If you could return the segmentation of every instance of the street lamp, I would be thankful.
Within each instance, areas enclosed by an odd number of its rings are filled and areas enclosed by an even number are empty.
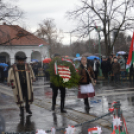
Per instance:
[[[98,34],[99,40],[99,56],[101,60],[101,52],[100,39],[101,39],[100,34],[101,30],[101,26],[96,26],[95,28]]]
[[[70,31],[72,32],[63,32],[65,33],[69,33],[70,35],[70,46],[71,44],[71,34],[75,31]]]
[[[89,13],[85,12],[88,16],[88,30],[89,42],[89,53],[91,53],[90,47],[91,49],[90,44],[90,27],[95,27],[93,26],[89,26]]]
[[[88,29],[89,41],[89,52],[91,52],[90,47],[91,49],[90,44],[90,37],[89,24],[89,13],[88,16]]]
[[[95,28],[98,34],[99,40],[99,51],[100,63],[100,67],[101,65],[101,52],[100,39],[101,39],[100,34],[101,30],[101,26],[95,26]],[[102,72],[100,68],[100,76],[102,76]]]

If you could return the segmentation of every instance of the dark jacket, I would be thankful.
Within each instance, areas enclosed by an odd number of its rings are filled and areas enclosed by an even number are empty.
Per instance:
[[[110,70],[111,72],[111,65],[109,61],[107,59],[106,61],[102,61],[101,66],[102,72],[107,72],[107,74]]]
[[[112,68],[114,74],[120,73],[120,68],[121,70],[120,65],[119,63],[118,63],[113,63]]]
[[[44,65],[43,69],[44,67],[44,72],[48,72],[49,66],[49,64],[48,63],[44,64]]]
[[[134,68],[133,64],[131,64],[130,71],[131,74],[134,74]]]
[[[100,65],[98,61],[96,61],[96,70],[98,73]],[[94,61],[95,62],[94,60],[91,65],[91,66],[93,70],[94,65]]]
[[[87,69],[88,70],[90,70],[90,74],[93,79],[95,78],[94,73],[94,72],[91,66],[87,65],[87,68],[85,69],[84,67],[81,63],[80,67],[79,72],[78,72],[81,77],[80,80],[80,82],[78,83],[83,84],[87,84],[91,83],[91,80],[90,80],[88,72],[85,70]]]
[[[37,70],[38,72],[38,64],[34,64],[36,65],[33,65],[33,70]]]

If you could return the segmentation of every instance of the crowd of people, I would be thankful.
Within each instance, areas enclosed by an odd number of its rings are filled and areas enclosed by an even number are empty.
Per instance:
[[[98,79],[98,76],[101,68],[102,73],[106,80],[107,78],[108,80],[108,76],[111,75],[111,79],[112,81],[115,80],[119,81],[120,77],[120,74],[123,78],[124,77],[127,75],[126,69],[126,65],[127,57],[119,55],[118,56],[112,55],[108,57],[104,56],[102,56],[101,60],[101,64],[99,60],[95,58],[94,60],[87,60],[87,61],[91,66],[93,69],[95,76],[96,79]],[[31,64],[33,70],[36,77],[36,81],[38,78],[39,68],[42,68],[44,75],[44,81],[48,80],[49,82],[50,78],[49,74],[47,70],[49,69],[49,63],[44,63],[42,67],[39,67],[39,66],[38,62],[34,62],[33,64],[31,61],[30,65]],[[3,82],[7,82],[8,72],[9,68],[10,68],[10,64],[8,63],[7,62],[8,66],[4,66],[6,67],[0,66],[0,82],[5,83]],[[129,75],[129,80],[134,82],[134,66],[132,63],[129,74],[128,77]]]
[[[127,73],[126,68],[127,56],[117,55],[119,56],[112,55],[108,57],[102,56],[104,57],[102,57],[101,68],[103,75],[105,78],[106,79],[108,79],[109,76],[111,76],[111,80],[117,82],[121,81],[120,80],[120,76],[123,78],[127,76],[128,75],[128,71]],[[132,71],[130,68],[129,79]]]
[[[103,75],[106,79],[107,79],[110,73],[112,77],[111,77],[114,81],[119,82],[120,80],[120,75],[125,76],[126,74],[126,64],[127,58],[120,55],[116,56],[112,55],[113,56],[106,57],[102,56],[101,62],[96,58],[93,59],[95,60],[89,60],[85,57],[82,57],[80,63],[79,61],[79,66],[74,64],[74,67],[78,66],[76,70],[77,70],[80,77],[78,84],[78,98],[83,98],[85,107],[86,110],[90,109],[89,100],[88,102],[88,97],[93,97],[95,96],[94,83],[96,83],[101,68]],[[31,110],[30,109],[30,105],[33,101],[33,95],[32,82],[36,80],[38,80],[38,75],[39,67],[38,63],[31,63],[29,64],[25,62],[26,58],[26,57],[18,57],[16,58],[17,62],[10,67],[9,65],[7,68],[0,67],[0,78],[2,78],[7,79],[7,75],[8,77],[8,84],[12,86],[13,91],[16,103],[20,108],[20,116],[24,116],[24,107],[25,105],[26,112],[30,114],[32,114]],[[62,85],[60,86],[55,85],[54,83],[50,81],[50,86],[52,89],[52,109],[54,112],[56,104],[56,99],[58,94],[58,90],[60,90],[61,94],[61,112],[66,114],[66,110],[64,109],[66,92],[66,87]],[[48,70],[50,67],[49,63],[45,63],[42,70],[44,73],[44,81],[49,80],[51,76],[49,71]],[[129,78],[133,77],[133,83],[134,81],[134,65],[132,64],[130,69]],[[59,54],[55,54],[55,58],[59,57],[58,58],[62,59],[62,58]],[[55,68],[52,69],[55,70]],[[6,71],[6,73],[3,72]],[[17,96],[15,95],[18,94]]]

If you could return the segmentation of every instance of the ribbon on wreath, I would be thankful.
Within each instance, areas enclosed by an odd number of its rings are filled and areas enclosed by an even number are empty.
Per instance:
[[[56,61],[54,65],[55,75],[58,75],[63,78],[63,81],[64,83],[69,81],[71,77],[71,73],[69,67],[62,65],[57,65],[57,63]]]

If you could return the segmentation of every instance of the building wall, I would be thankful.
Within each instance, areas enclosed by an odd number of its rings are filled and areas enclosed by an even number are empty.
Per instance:
[[[15,58],[16,54],[19,55],[23,53],[27,58],[26,62],[29,63],[31,62],[31,58],[35,58],[37,57],[39,61],[39,62],[43,62],[41,61],[46,57],[50,57],[49,50],[49,46],[47,45],[40,48],[39,46],[0,46],[0,56],[3,52],[8,54],[9,56],[8,58],[6,57],[7,60],[9,59],[9,60],[11,64],[15,63]],[[32,55],[33,57],[30,56]],[[5,61],[7,62],[9,62],[7,61]]]

